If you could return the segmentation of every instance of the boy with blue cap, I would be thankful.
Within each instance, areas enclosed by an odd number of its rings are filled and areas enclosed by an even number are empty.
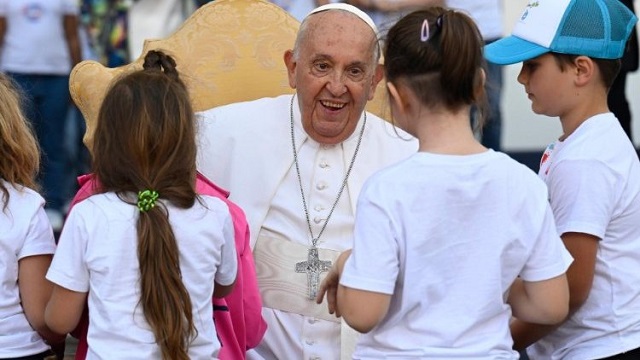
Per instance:
[[[534,113],[560,117],[563,133],[557,141],[548,146],[541,159],[539,174],[547,183],[550,201],[559,233],[575,260],[567,272],[570,289],[570,316],[559,326],[553,327],[530,324],[515,319],[511,326],[516,350],[528,347],[530,359],[640,359],[640,163],[634,148],[617,120],[607,107],[607,93],[620,68],[620,59],[625,49],[626,42],[637,19],[619,0],[530,0],[514,28],[512,35],[485,47],[485,56],[489,61],[500,64],[524,63],[517,80],[524,85]]]

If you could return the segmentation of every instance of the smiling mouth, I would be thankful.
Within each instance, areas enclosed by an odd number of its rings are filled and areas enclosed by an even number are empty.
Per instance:
[[[340,103],[328,101],[320,101],[321,104],[325,107],[331,110],[339,110],[345,107],[346,104],[344,103]]]

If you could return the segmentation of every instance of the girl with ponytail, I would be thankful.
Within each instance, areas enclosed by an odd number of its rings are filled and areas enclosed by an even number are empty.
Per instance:
[[[237,265],[232,220],[227,205],[217,197],[196,194],[196,167],[195,118],[186,87],[180,79],[173,59],[160,51],[150,51],[145,58],[143,69],[125,75],[113,84],[101,105],[93,148],[93,168],[98,188],[94,195],[74,206],[67,220],[47,278],[55,284],[52,297],[47,306],[45,320],[53,330],[63,333],[71,331],[79,321],[87,298],[90,315],[87,358],[134,359],[210,359],[216,357],[220,349],[213,320],[212,296],[223,297],[231,291],[235,281]]]
[[[384,65],[391,111],[395,124],[420,140],[418,153],[373,175],[363,187],[357,205],[353,249],[341,254],[321,286],[318,301],[327,293],[330,313],[342,316],[348,324],[364,334],[357,345],[353,358],[417,358],[518,359],[509,330],[509,321],[513,315],[538,323],[553,324],[561,322],[568,312],[568,288],[565,273],[572,259],[557,235],[544,183],[529,169],[505,155],[482,146],[475,137],[469,119],[472,105],[482,107],[484,99],[483,41],[477,27],[467,15],[442,8],[431,8],[414,12],[401,19],[389,31],[385,42]]]

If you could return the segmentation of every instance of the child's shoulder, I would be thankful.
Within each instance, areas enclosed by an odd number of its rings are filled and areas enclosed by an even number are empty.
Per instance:
[[[0,181],[9,194],[8,201],[5,205],[2,192],[0,195],[0,228],[9,234],[5,234],[5,240],[11,239],[12,229],[21,229],[20,232],[27,228],[36,227],[39,229],[48,221],[44,213],[45,200],[38,192],[30,188],[17,185],[13,185],[1,179]],[[14,231],[13,236],[16,235]]]
[[[207,210],[224,213],[231,213],[232,208],[234,204],[227,201],[223,198],[217,195],[207,194],[198,194],[199,197],[202,204]],[[196,206],[198,203],[196,201]]]
[[[633,145],[629,142],[628,138],[621,127],[618,121],[612,113],[602,113],[583,120],[575,130],[565,139],[561,142],[558,142],[555,156],[557,160],[599,160],[605,163],[626,157],[627,154],[634,155]]]
[[[70,217],[81,215],[82,217],[93,218],[110,218],[112,215],[118,217],[127,213],[126,209],[129,207],[136,207],[133,204],[133,197],[129,200],[131,204],[124,201],[115,193],[110,192],[105,193],[99,193],[93,194],[74,203],[70,210]]]
[[[36,204],[40,204],[45,202],[41,194],[35,190],[25,186],[20,185],[12,184],[1,178],[0,181],[9,194],[9,201],[20,201],[24,207],[25,202],[30,202]]]

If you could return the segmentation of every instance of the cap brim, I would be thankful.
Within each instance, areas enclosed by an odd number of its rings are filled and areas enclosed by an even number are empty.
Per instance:
[[[528,60],[550,52],[550,49],[544,47],[515,36],[508,36],[485,46],[484,51],[485,58],[490,62],[501,65],[505,65],[512,64]]]

